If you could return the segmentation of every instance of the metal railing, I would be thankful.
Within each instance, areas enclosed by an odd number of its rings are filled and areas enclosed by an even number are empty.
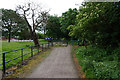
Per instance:
[[[1,62],[0,65],[1,67],[3,64],[2,70],[4,75],[6,73],[6,69],[11,66],[7,66],[6,68],[6,64],[10,62],[19,58],[21,58],[21,64],[23,64],[24,56],[28,55],[28,54],[32,55],[29,57],[33,57],[35,54],[32,53],[37,51],[38,54],[40,50],[41,47],[41,51],[45,51],[43,50],[46,49],[50,47],[50,43],[46,44],[44,44],[33,46],[31,46],[23,48],[18,49],[5,52],[1,53],[0,54],[2,58],[2,62],[1,60],[2,64]],[[20,51],[20,53],[21,55],[16,57],[9,60],[6,60],[6,55],[11,53],[12,52],[17,52],[15,51]],[[25,48],[26,49],[29,49],[30,51],[31,52],[24,53]],[[19,62],[20,62],[20,61],[19,60]]]
[[[53,45],[60,44],[58,45],[68,46],[68,41],[66,40],[53,40],[52,43],[53,41]]]
[[[68,42],[70,43],[68,44],[75,45],[79,45],[79,41],[77,40],[72,40]]]
[[[21,58],[22,59],[18,62],[21,62],[21,65],[23,65],[24,57],[25,56],[29,54],[30,54],[30,57],[32,57],[36,54],[33,54],[33,52],[37,51],[38,54],[40,52],[40,48],[42,52],[43,51],[46,49],[50,48],[50,46],[52,46],[56,44],[67,44],[65,46],[69,45],[68,44],[68,42],[66,41],[60,41],[62,40],[57,41],[53,40],[55,41],[48,42],[48,44],[43,44],[35,46],[31,46],[23,48],[18,49],[5,52],[1,53],[0,54],[2,56],[2,60],[0,64],[0,66],[2,66],[3,75],[6,74],[6,69],[10,67],[11,66],[7,66],[6,68],[6,64],[14,60]],[[12,53],[10,52],[15,52],[16,51],[20,51],[20,56],[18,56],[9,60],[6,60],[6,55]],[[25,48],[26,49],[29,49],[30,51],[31,52],[24,53]],[[58,43],[55,43],[56,42]],[[34,50],[35,49],[37,50]],[[17,64],[17,63],[16,62],[16,64]],[[13,65],[12,64],[12,66],[13,66]]]

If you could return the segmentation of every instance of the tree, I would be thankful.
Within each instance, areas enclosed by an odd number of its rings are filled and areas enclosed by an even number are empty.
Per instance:
[[[31,37],[29,29],[28,29],[26,25],[25,27],[21,29],[18,33],[18,36],[20,40],[26,40],[31,39]]]
[[[89,44],[94,44],[98,46],[104,48],[111,47],[115,48],[113,47],[118,47],[120,42],[120,38],[119,40],[120,34],[120,26],[119,28],[120,24],[119,22],[120,18],[120,3],[94,3],[88,2],[83,4],[83,9],[82,7],[79,11],[81,12],[77,15],[76,24],[74,25],[69,26],[69,28],[68,28],[70,31],[69,35],[77,38],[80,39],[84,40],[85,39],[89,41],[91,43]]]
[[[69,34],[69,30],[66,28],[70,25],[74,25],[76,20],[76,16],[78,13],[77,9],[75,8],[76,9],[72,9],[70,8],[69,10],[62,14],[61,21],[61,30],[64,34],[64,36],[67,40],[68,39],[71,37],[67,34]]]
[[[2,23],[3,21],[2,27],[2,31],[4,34],[2,35],[8,35],[8,42],[10,42],[11,35],[12,36],[13,36],[17,34],[17,33],[21,28],[21,27],[20,23],[25,21],[21,18],[23,17],[18,16],[20,15],[18,14],[14,11],[12,10],[2,9]]]
[[[46,26],[47,33],[46,33],[48,37],[50,37],[56,39],[56,38],[59,39],[63,37],[63,32],[62,34],[60,27],[61,29],[60,21],[60,17],[54,16],[49,16],[47,25]]]
[[[48,15],[48,11],[42,10],[42,7],[38,4],[36,4],[32,2],[28,2],[27,4],[17,6],[17,9],[16,9],[19,14],[21,14],[21,16],[23,16],[27,24],[31,34],[33,40],[35,45],[39,45],[39,44],[36,32],[34,31],[38,29],[39,29],[42,24],[42,23],[46,23],[48,18],[47,15]]]

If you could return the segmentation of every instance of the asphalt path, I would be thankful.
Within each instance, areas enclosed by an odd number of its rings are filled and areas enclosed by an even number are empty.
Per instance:
[[[69,45],[66,47],[59,47],[53,48],[52,52],[51,53],[42,63],[38,64],[37,68],[35,68],[32,72],[32,73],[25,77],[28,78],[78,78],[78,74],[72,59],[71,52],[71,46]]]

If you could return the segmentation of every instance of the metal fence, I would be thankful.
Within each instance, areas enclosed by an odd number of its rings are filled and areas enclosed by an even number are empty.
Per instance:
[[[68,46],[68,41],[66,40],[53,40],[52,43],[52,45],[57,45]]]
[[[0,68],[3,72],[3,75],[6,74],[6,69],[7,69],[12,66],[17,64],[18,63],[21,63],[22,66],[23,64],[24,59],[26,59],[30,57],[32,57],[36,54],[40,52],[45,50],[46,49],[50,48],[50,46],[53,46],[57,44],[64,44],[65,47],[66,45],[67,47],[68,43],[67,41],[60,41],[62,40],[56,41],[55,40],[53,41],[48,42],[48,44],[43,44],[35,46],[31,46],[27,47],[14,50],[1,53],[0,52],[0,57],[3,57],[1,59],[3,60],[0,60]],[[14,63],[15,59],[16,60],[19,59],[17,62],[17,63]],[[19,53],[15,56],[14,56],[11,55],[15,55],[15,53]],[[11,64],[7,65],[8,63],[12,62]],[[13,58],[8,58],[10,57],[12,56],[12,57]],[[14,64],[12,64],[13,62]]]
[[[70,43],[68,44],[75,45],[79,45],[79,41],[77,40],[72,40],[68,42]]]
[[[50,47],[51,44],[49,43],[47,44],[43,44],[35,46],[31,46],[27,47],[14,50],[5,52],[4,53],[0,53],[0,55],[2,58],[0,65],[0,67],[3,71],[3,75],[4,74],[6,73],[6,69],[14,65],[11,64],[13,63],[9,64],[9,66],[6,66],[7,64],[15,60],[20,59],[16,62],[21,62],[21,64],[23,64],[24,56],[25,58],[32,57],[37,53],[39,53],[39,52],[44,50]],[[15,56],[12,56],[15,58],[10,59],[11,56],[16,54],[13,53],[19,53]],[[27,55],[29,56],[26,56]]]

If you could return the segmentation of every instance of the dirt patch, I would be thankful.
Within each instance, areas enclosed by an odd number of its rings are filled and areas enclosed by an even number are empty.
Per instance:
[[[84,72],[83,73],[82,68],[79,63],[78,60],[75,55],[76,48],[78,48],[78,46],[73,46],[74,48],[73,55],[73,59],[75,63],[75,65],[78,71],[78,74],[80,78],[84,78],[85,79],[86,78]]]

